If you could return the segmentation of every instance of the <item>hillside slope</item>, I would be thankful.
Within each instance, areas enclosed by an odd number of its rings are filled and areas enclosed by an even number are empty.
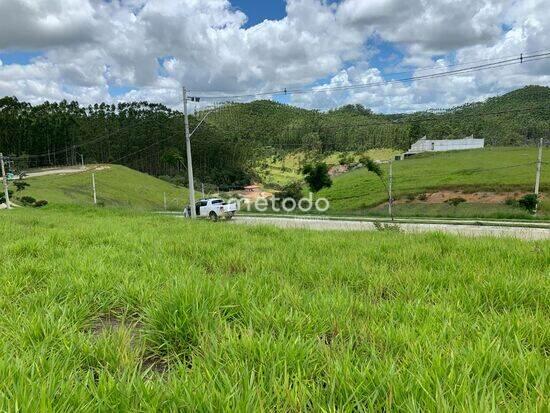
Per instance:
[[[482,102],[473,102],[434,113],[430,111],[412,113],[376,114],[361,105],[349,105],[326,112],[307,110],[271,101],[256,101],[248,103],[227,105],[208,118],[208,122],[223,129],[227,136],[237,136],[255,144],[281,150],[295,150],[299,148],[317,148],[323,151],[365,150],[386,147],[407,149],[412,142],[425,135],[435,139],[460,138],[471,135],[485,139],[488,145],[501,146],[535,144],[539,138],[545,137],[550,126],[550,88],[541,86],[526,86],[503,95],[492,97]]]
[[[95,174],[97,197],[99,205],[122,207],[130,207],[135,209],[156,210],[163,208],[164,198],[166,192],[169,209],[180,209],[187,202],[188,192],[186,188],[177,187],[171,184],[151,176],[120,165],[110,165],[108,166],[98,166],[88,171],[74,174],[41,176],[26,179],[31,186],[15,196],[31,196],[37,199],[45,199],[51,204],[72,204],[89,205],[93,204],[91,172]]]
[[[502,192],[507,191],[533,191],[536,166],[537,152],[536,148],[488,148],[480,150],[428,154],[393,163],[393,191],[395,200],[404,199],[412,195],[444,190],[463,190],[467,192],[488,191]],[[321,191],[318,195],[330,199],[332,211],[358,211],[374,207],[387,201],[388,196],[384,185],[380,179],[366,169],[362,168],[335,178],[332,187]],[[550,168],[543,165],[541,180],[541,190],[546,191],[550,190]],[[382,165],[384,172],[384,183],[388,181],[388,165]],[[544,159],[550,158],[550,149],[544,149]]]

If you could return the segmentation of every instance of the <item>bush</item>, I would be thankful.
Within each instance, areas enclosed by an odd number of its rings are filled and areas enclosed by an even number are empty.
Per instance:
[[[449,199],[446,201],[445,202],[455,207],[462,203],[465,203],[466,201],[467,200],[461,197],[455,197],[457,198],[453,198]]]
[[[367,156],[363,156],[365,157],[360,158],[359,162],[365,166],[369,171],[375,173],[378,177],[382,178],[383,174],[382,168],[381,168],[380,164],[376,162],[369,157]]]
[[[351,155],[342,154],[342,155],[339,159],[339,164],[342,165],[348,165],[354,163],[354,157]]]
[[[48,201],[44,200],[39,200],[35,202],[34,201],[33,207],[39,208],[47,205],[48,203]]]
[[[14,183],[17,192],[23,191],[23,190],[31,185],[21,179],[18,180],[14,181]]]
[[[314,165],[306,165],[302,171],[305,176],[305,180],[308,184],[312,192],[316,193],[317,192],[326,187],[332,187],[332,181],[329,175],[329,169],[326,163],[321,162]]]
[[[6,202],[4,190],[1,187],[0,189],[0,204],[4,203]],[[10,189],[8,189],[8,194],[10,198],[12,197],[13,193],[14,192]]]
[[[35,204],[36,200],[34,197],[30,196],[24,196],[20,198],[21,203],[26,206],[30,206],[34,204]]]
[[[506,199],[504,203],[509,206],[513,207],[517,207],[519,205],[518,201],[513,198],[510,197]]]
[[[534,212],[536,209],[538,202],[538,196],[535,194],[527,194],[518,201],[519,206],[520,206],[529,211],[530,212]]]
[[[421,201],[426,201],[428,198],[427,194],[423,193],[423,194],[418,195],[417,199]]]
[[[283,199],[287,198],[291,198],[297,201],[303,197],[303,194],[302,189],[303,191],[302,184],[299,182],[292,182],[284,186],[279,194],[279,198]]]
[[[372,223],[377,231],[386,232],[402,232],[401,228],[398,225],[394,224],[386,224],[376,221]]]

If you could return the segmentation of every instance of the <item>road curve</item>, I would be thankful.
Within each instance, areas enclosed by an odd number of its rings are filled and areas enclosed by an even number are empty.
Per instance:
[[[473,236],[512,237],[527,240],[543,240],[550,239],[550,229],[521,227],[489,226],[441,224],[429,223],[396,223],[400,230],[407,233],[436,232],[442,232],[466,236]],[[360,221],[293,218],[236,216],[230,223],[240,225],[261,225],[276,226],[282,228],[296,228],[316,230],[363,231],[369,231],[376,230],[375,226],[372,222]]]

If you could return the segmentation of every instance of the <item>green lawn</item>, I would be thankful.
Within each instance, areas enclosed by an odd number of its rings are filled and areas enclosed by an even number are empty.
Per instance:
[[[75,174],[42,176],[27,179],[30,187],[15,196],[31,196],[37,199],[44,199],[53,205],[68,204],[93,205],[92,186],[92,172],[95,173],[97,197],[99,204],[104,206],[127,207],[138,209],[159,210],[164,207],[164,193],[166,193],[168,208],[181,210],[184,204],[188,205],[188,190],[171,184],[151,176],[120,165],[108,165],[103,170],[101,166],[94,170]]]
[[[488,148],[477,150],[422,155],[393,163],[394,179],[394,196],[400,200],[408,195],[413,195],[445,189],[451,189],[471,191],[509,191],[518,190],[533,191],[535,177],[537,153],[537,148]],[[360,169],[335,178],[332,187],[321,191],[318,196],[329,198],[332,212],[344,212],[363,211],[387,201],[387,192],[379,178],[365,169]],[[550,166],[543,164],[541,184],[541,189],[547,192],[550,188]],[[388,180],[388,165],[382,165],[384,172],[384,181]],[[550,159],[550,149],[545,149],[543,156],[546,160]],[[546,200],[542,213],[547,214],[550,208]],[[430,209],[439,208],[423,205],[429,214]]]
[[[545,411],[549,404],[550,384],[550,243],[488,238],[461,238],[439,234],[407,235],[389,232],[349,233],[284,230],[267,227],[239,227],[224,223],[196,222],[110,209],[48,206],[42,209],[0,210],[0,232],[5,235],[0,248],[0,411],[229,411]]]

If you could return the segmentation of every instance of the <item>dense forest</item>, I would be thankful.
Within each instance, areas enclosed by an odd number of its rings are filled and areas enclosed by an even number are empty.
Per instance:
[[[361,105],[349,105],[327,112],[301,109],[267,100],[224,105],[209,113],[192,138],[195,175],[198,181],[220,184],[244,183],[252,179],[254,163],[270,155],[299,150],[306,150],[320,153],[349,150],[357,151],[383,147],[406,149],[419,138],[425,135],[435,139],[460,138],[470,135],[486,139],[487,145],[532,145],[541,137],[548,137],[550,129],[550,87],[528,86],[505,95],[439,112],[426,112],[386,115],[376,114]],[[0,98],[0,151],[10,155],[19,170],[40,166],[78,164],[82,155],[87,163],[119,163],[153,175],[181,176],[183,182],[186,168],[183,120],[181,113],[161,105],[145,102],[121,103],[117,105],[99,104],[82,108],[77,102],[46,103],[34,106],[11,97]],[[204,111],[190,117],[191,131],[208,112]]]

